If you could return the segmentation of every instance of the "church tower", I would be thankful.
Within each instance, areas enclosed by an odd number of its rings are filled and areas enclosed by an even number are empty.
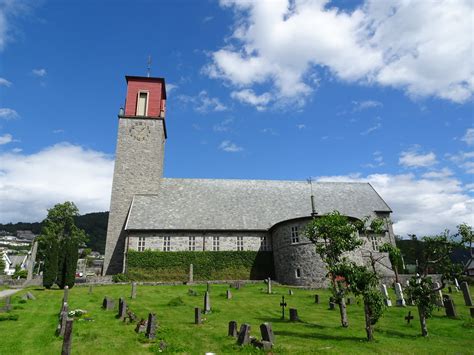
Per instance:
[[[134,194],[153,194],[157,192],[163,173],[164,150],[166,138],[165,113],[166,94],[165,80],[161,78],[130,76],[126,76],[127,90],[125,109],[120,109],[118,135],[116,150],[110,209],[108,224],[103,274],[114,274],[123,272],[124,264],[125,243],[126,239],[124,230],[127,216]]]

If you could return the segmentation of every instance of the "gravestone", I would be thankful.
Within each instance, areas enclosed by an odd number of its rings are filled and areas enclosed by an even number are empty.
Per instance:
[[[294,294],[293,291],[294,290],[289,289],[288,292],[289,295],[292,296]]]
[[[448,295],[444,295],[443,297],[443,301],[445,309],[446,315],[447,317],[456,318],[457,316],[457,315],[454,303],[450,296]]]
[[[452,287],[450,286],[448,286],[448,293],[452,293]]]
[[[336,303],[334,297],[331,296],[329,300],[329,310],[334,310],[335,308]]]
[[[209,281],[207,283],[207,291],[206,292],[210,293],[211,289],[211,285]]]
[[[59,322],[56,330],[56,334],[59,336],[64,336],[66,328],[67,321],[68,319],[68,314],[66,310],[65,312],[61,312],[59,318]],[[67,306],[67,303],[63,303],[66,304]]]
[[[244,345],[248,345],[250,342],[250,328],[251,328],[249,324],[242,324],[238,335],[237,344],[242,346]]]
[[[348,298],[347,301],[347,305],[352,305],[353,303],[353,299],[352,298]]]
[[[5,299],[5,304],[1,309],[0,307],[0,312],[8,312],[12,309],[11,304],[11,297],[9,296],[8,295]]]
[[[105,297],[102,304],[102,308],[104,308],[106,310],[113,310],[114,308],[114,300],[108,297]]]
[[[287,306],[287,302],[286,304],[285,299],[283,295],[282,297],[282,301],[281,299],[280,305],[282,308],[282,319],[286,318],[285,317],[285,307]]]
[[[65,327],[64,334],[62,349],[61,355],[71,355],[72,339],[73,319],[67,319]]]
[[[67,304],[68,300],[69,292],[69,288],[67,285],[65,286],[64,287],[63,302],[66,302]]]
[[[290,321],[295,322],[295,321],[299,321],[299,319],[297,309],[291,308],[289,310]]]
[[[60,316],[64,311],[67,315],[68,311],[68,303],[64,302],[63,302],[61,306],[61,308],[59,314]]]
[[[198,307],[196,307],[194,308],[195,322],[193,323],[198,324],[202,324],[201,311],[202,310]]]
[[[458,281],[457,278],[454,278],[455,288],[456,286],[456,291],[459,292],[460,290],[460,286]]]
[[[89,295],[93,293],[93,291],[92,293],[93,289],[92,285],[89,285],[89,292],[88,290]]]
[[[227,290],[226,293],[226,298],[228,299],[232,299],[232,294],[230,290]]]
[[[317,294],[314,295],[315,303],[318,304],[320,303],[320,296]]]
[[[470,307],[473,306],[472,298],[471,297],[469,287],[466,281],[461,283],[461,288],[463,295],[465,303],[465,305]]]
[[[403,294],[402,288],[400,283],[395,283],[395,291],[397,299],[396,304],[400,307],[405,307],[406,305],[405,300]]]
[[[136,290],[137,286],[136,282],[132,282],[131,287],[131,299],[136,299]]]
[[[25,295],[28,300],[35,300],[36,298],[31,292],[27,292],[26,295]]]
[[[267,281],[267,294],[272,294],[272,282],[271,278],[268,278]]]
[[[148,323],[148,321],[142,318],[137,324],[136,329],[135,327],[135,332],[140,333],[142,333],[146,331]]]
[[[146,331],[146,335],[145,333],[146,338],[151,339],[155,339],[156,337],[156,329],[157,325],[156,320],[156,315],[153,313],[149,313],[148,318],[147,326]]]
[[[120,298],[119,300],[119,304],[118,317],[120,320],[124,320],[127,315],[127,307],[126,302],[124,298]]]
[[[415,318],[411,315],[411,311],[409,311],[408,315],[404,317],[407,322],[407,324],[410,324],[410,321],[414,319]]]
[[[122,320],[126,323],[134,323],[136,321],[137,317],[135,314],[135,313],[128,309],[127,312],[127,316]]]
[[[196,291],[192,289],[188,289],[188,295],[191,296],[196,296],[198,295],[197,291]]]
[[[236,321],[230,321],[228,325],[228,336],[237,337],[238,337],[238,333],[237,328],[238,326]]]
[[[211,312],[211,304],[209,291],[206,291],[204,297],[204,313],[207,314]]]
[[[442,307],[444,306],[443,301],[443,297],[442,292],[440,288],[441,286],[439,282],[434,282],[433,285],[433,289],[440,289],[437,291],[435,291],[436,299],[436,303],[438,307]]]
[[[188,283],[193,283],[193,264],[190,264],[189,269]]]
[[[260,329],[261,333],[262,341],[267,341],[273,344],[275,341],[275,336],[272,329],[271,323],[264,323],[260,325]]]
[[[392,306],[392,303],[389,297],[389,296],[386,285],[385,284],[381,284],[381,287],[380,285],[382,296],[383,294],[384,302],[385,306],[390,307]]]

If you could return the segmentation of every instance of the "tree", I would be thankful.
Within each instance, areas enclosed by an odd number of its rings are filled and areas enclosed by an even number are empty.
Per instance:
[[[348,290],[352,292],[356,296],[362,296],[364,304],[365,324],[365,328],[368,342],[374,340],[373,331],[373,327],[382,315],[385,309],[382,295],[377,288],[379,280],[376,271],[371,271],[368,267],[357,265],[351,261],[346,263],[339,263],[335,271],[344,277],[347,283]]]
[[[344,296],[345,292],[345,285],[342,279],[338,277],[337,271],[339,264],[345,262],[345,258],[343,257],[343,253],[351,251],[363,244],[358,235],[357,227],[350,221],[348,217],[342,215],[337,211],[334,212],[314,218],[306,227],[305,233],[310,240],[315,244],[316,251],[320,256],[326,266],[331,283],[331,289],[334,297],[339,307],[341,319],[341,326],[348,327],[347,313]]]
[[[428,336],[427,324],[426,320],[431,317],[434,308],[436,303],[436,297],[435,292],[436,292],[443,288],[441,287],[433,289],[432,281],[430,277],[417,277],[415,276],[410,279],[408,288],[408,292],[413,300],[418,309],[421,331],[423,337]]]
[[[398,267],[401,263],[401,252],[399,248],[395,246],[390,243],[384,243],[379,249],[379,251],[383,252],[387,252],[389,255],[389,259],[391,263],[392,267],[393,272],[394,270],[396,282],[399,283],[399,276]]]
[[[75,272],[77,264],[79,245],[83,243],[86,239],[85,232],[75,225],[74,218],[79,215],[78,209],[73,202],[65,202],[64,203],[55,205],[52,209],[48,210],[48,216],[42,223],[43,227],[39,239],[40,255],[44,256],[43,284],[46,288],[50,288],[56,282],[61,289],[65,286],[73,287],[75,279]]]
[[[461,241],[463,245],[468,245],[469,250],[471,258],[473,257],[473,252],[472,245],[474,242],[474,235],[473,230],[471,226],[465,223],[464,223],[457,226],[458,230],[458,233],[461,237]]]

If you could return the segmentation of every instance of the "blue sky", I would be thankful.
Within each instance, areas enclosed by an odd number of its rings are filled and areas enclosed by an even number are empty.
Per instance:
[[[82,213],[108,209],[117,127],[117,113],[125,98],[125,75],[145,75],[147,56],[152,55],[152,76],[165,77],[168,87],[165,177],[239,178],[303,180],[311,176],[318,180],[370,181],[394,210],[395,233],[434,234],[463,222],[473,223],[474,128],[472,96],[474,89],[472,2],[341,1],[297,1],[290,4],[283,0],[259,2],[219,1],[67,1],[34,1],[0,1],[0,222],[41,220],[50,206],[67,199],[77,202]]]

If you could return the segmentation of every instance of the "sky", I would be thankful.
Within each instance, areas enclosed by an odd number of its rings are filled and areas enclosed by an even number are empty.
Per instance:
[[[473,1],[348,0],[186,1],[52,1],[0,0],[0,222],[41,221],[54,204],[68,200],[76,202],[81,213],[109,210],[119,108],[124,104],[126,90],[125,75],[147,75],[147,56],[152,57],[151,76],[165,77],[168,95],[166,121],[168,134],[164,172],[165,177],[262,179],[370,182],[392,209],[395,233],[405,238],[408,234],[435,235],[464,222],[474,225],[474,131],[473,98],[474,86]]]

